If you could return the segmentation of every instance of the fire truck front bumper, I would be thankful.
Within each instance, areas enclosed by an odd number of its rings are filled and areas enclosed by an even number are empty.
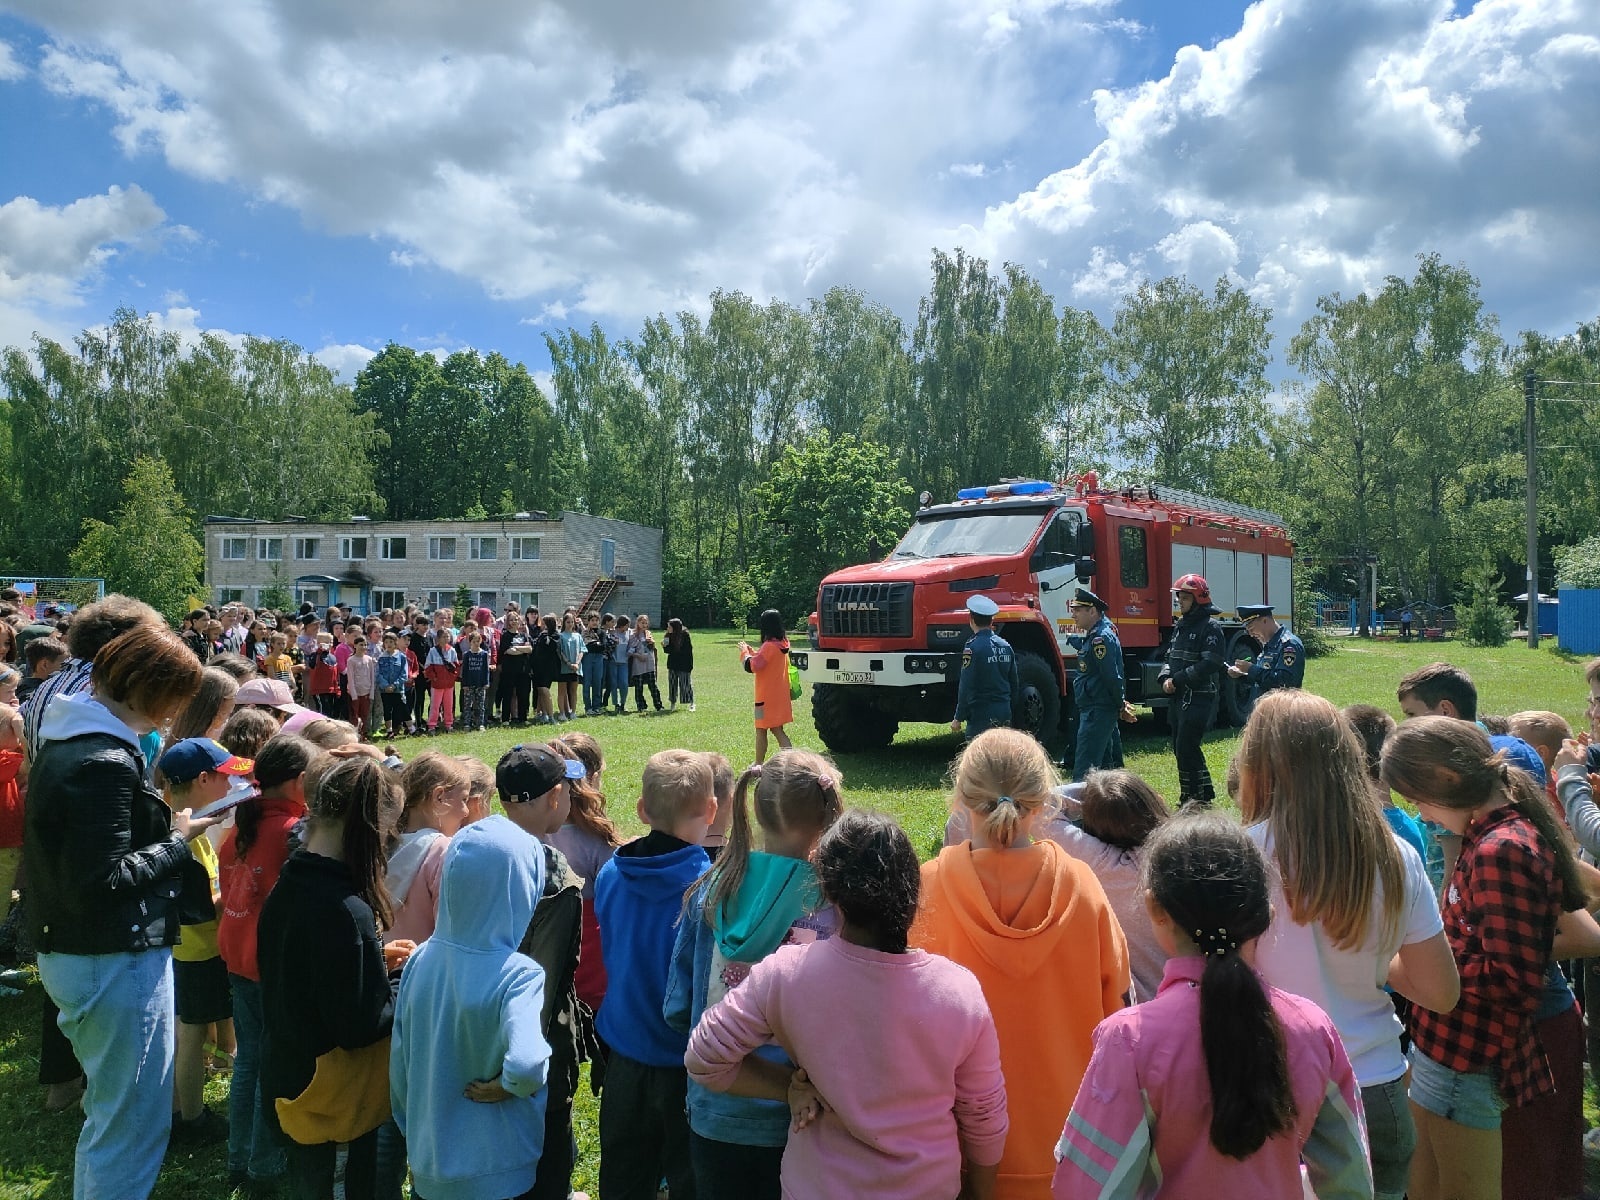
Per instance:
[[[926,687],[957,683],[960,674],[961,656],[960,651],[845,651],[825,649],[791,650],[791,659],[805,683],[899,688]]]

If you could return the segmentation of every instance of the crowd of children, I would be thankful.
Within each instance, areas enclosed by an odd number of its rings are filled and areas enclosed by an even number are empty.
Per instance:
[[[1399,682],[1404,721],[1286,689],[1257,704],[1228,777],[1243,819],[1170,809],[1137,775],[1109,770],[1064,788],[1041,745],[1007,728],[974,737],[952,768],[945,848],[924,865],[893,820],[853,809],[839,767],[793,746],[736,774],[722,755],[668,748],[649,757],[632,808],[645,834],[625,839],[607,805],[601,744],[580,729],[511,748],[494,766],[428,749],[405,761],[362,740],[376,694],[385,733],[417,719],[403,686],[462,687],[462,720],[488,709],[486,613],[457,631],[383,624],[354,636],[230,621],[202,670],[191,653],[210,618],[173,635],[142,605],[114,596],[25,651],[45,712],[17,713],[18,670],[0,664],[0,841],[20,833],[24,919],[77,1076],[88,1076],[74,1195],[148,1195],[167,1144],[225,1141],[230,1183],[306,1197],[374,1197],[464,1200],[572,1197],[581,1062],[599,1096],[599,1194],[609,1200],[699,1197],[1369,1197],[1580,1197],[1584,1028],[1575,994],[1600,994],[1581,961],[1599,957],[1600,659],[1586,668],[1591,729],[1576,736],[1550,711],[1480,718],[1472,680],[1438,663]],[[532,661],[510,675],[556,718],[576,702],[610,704],[616,622],[541,619],[555,662],[536,654],[517,613],[502,635]],[[203,1107],[203,1081],[219,1064],[232,1072],[227,1121]],[[6,752],[32,759],[26,795],[7,793]],[[640,702],[655,689],[655,646],[638,671],[621,662]],[[669,695],[693,697],[684,668],[669,664]],[[440,694],[426,713],[449,728],[454,699]]]
[[[184,619],[179,634],[203,664],[219,656],[248,663],[259,676],[287,684],[294,703],[355,725],[363,740],[488,729],[492,725],[559,724],[584,716],[627,713],[630,688],[636,713],[672,711],[681,703],[695,710],[692,636],[678,617],[671,620],[663,644],[652,633],[648,616],[566,610],[559,616],[509,602],[500,617],[479,606],[461,622],[448,606],[426,614],[412,605],[361,617],[333,606],[320,613],[308,603],[295,612],[253,611],[238,604],[196,609]],[[35,651],[42,676],[68,655],[64,644],[51,638]],[[665,653],[669,697],[664,704],[657,676],[661,653]]]

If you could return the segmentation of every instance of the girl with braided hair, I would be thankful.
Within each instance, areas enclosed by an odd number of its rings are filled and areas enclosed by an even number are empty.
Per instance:
[[[1367,1200],[1373,1193],[1355,1076],[1332,1021],[1315,1004],[1267,985],[1254,970],[1256,943],[1272,922],[1267,862],[1247,834],[1225,816],[1191,811],[1162,824],[1146,845],[1147,900],[1157,935],[1171,955],[1157,998],[1108,1018],[1096,1031],[1094,1053],[1058,1144],[1053,1193],[1057,1200],[1207,1196],[1226,1196],[1233,1200],[1278,1200],[1303,1194],[1302,1166],[1319,1200]]]
[[[1094,1027],[1127,1003],[1131,977],[1126,942],[1103,887],[1091,868],[1051,841],[1046,825],[1057,809],[1054,794],[1059,779],[1045,747],[1024,732],[997,727],[980,733],[966,747],[954,768],[951,806],[968,831],[968,839],[948,847],[922,867],[921,905],[910,943],[960,964],[977,976],[997,1027],[1011,1123],[995,1193],[999,1200],[1047,1200],[1055,1162],[1050,1149],[1089,1061]],[[1039,1013],[1049,1013],[1049,1036],[1040,1037]]]

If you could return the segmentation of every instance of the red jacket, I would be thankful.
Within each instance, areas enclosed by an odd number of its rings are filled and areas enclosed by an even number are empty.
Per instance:
[[[237,828],[229,831],[221,849],[219,868],[221,895],[218,941],[220,954],[230,973],[259,982],[257,959],[257,923],[262,908],[288,856],[289,832],[307,812],[301,802],[270,796],[254,802],[262,809],[256,837],[241,862],[235,851]]]

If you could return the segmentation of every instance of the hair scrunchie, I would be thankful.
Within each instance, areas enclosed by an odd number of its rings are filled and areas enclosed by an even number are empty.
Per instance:
[[[1194,930],[1194,941],[1204,956],[1222,958],[1228,953],[1238,950],[1237,943],[1226,929],[1220,928],[1214,931],[1198,929]]]

